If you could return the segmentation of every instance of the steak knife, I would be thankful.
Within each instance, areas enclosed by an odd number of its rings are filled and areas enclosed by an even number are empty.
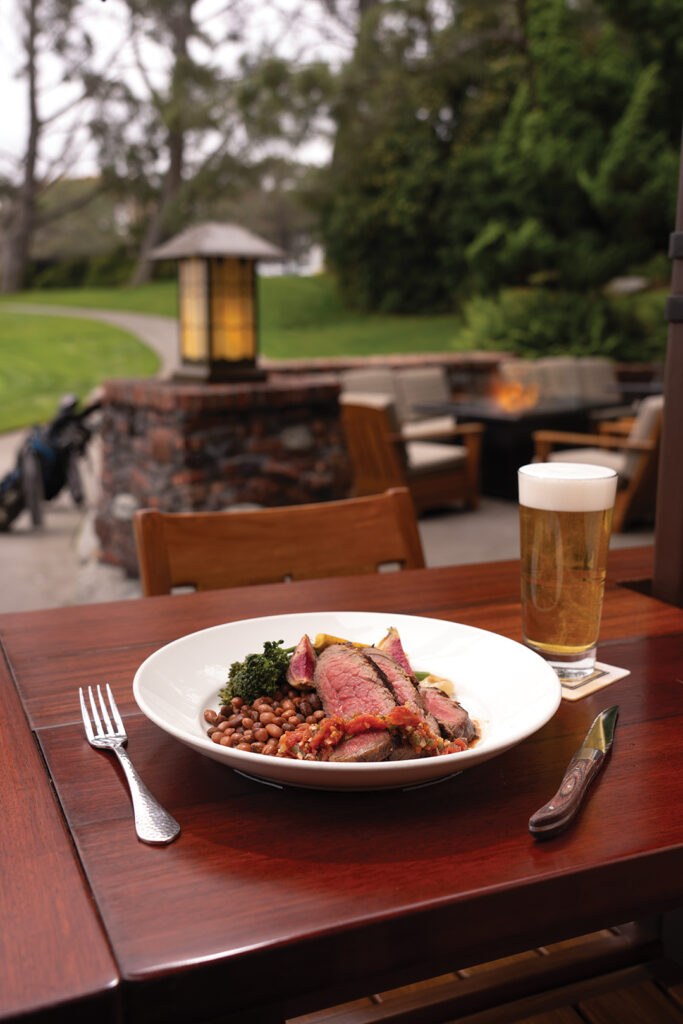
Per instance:
[[[571,823],[578,811],[588,787],[600,770],[612,745],[619,710],[619,706],[613,706],[599,713],[592,724],[581,746],[574,755],[567,768],[557,793],[529,819],[529,832],[536,838],[550,838],[563,830]]]

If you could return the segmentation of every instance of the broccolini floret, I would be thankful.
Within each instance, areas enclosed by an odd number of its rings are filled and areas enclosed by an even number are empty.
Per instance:
[[[247,703],[252,703],[258,696],[271,696],[280,688],[286,684],[286,673],[292,651],[282,648],[283,641],[265,641],[263,652],[250,654],[241,662],[235,662],[230,666],[227,684],[219,692],[219,700],[225,705],[234,697],[240,697]]]

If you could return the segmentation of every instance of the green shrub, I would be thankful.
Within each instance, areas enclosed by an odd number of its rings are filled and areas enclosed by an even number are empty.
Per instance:
[[[476,296],[463,306],[463,325],[458,335],[458,348],[513,352],[519,356],[533,358],[555,354],[606,355],[623,362],[656,361],[663,359],[666,351],[666,327],[663,314],[664,298],[659,291],[615,298],[598,292],[582,293],[535,288],[505,289],[495,296]]]

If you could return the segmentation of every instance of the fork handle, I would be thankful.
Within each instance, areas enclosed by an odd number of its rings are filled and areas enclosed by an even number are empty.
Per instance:
[[[113,748],[118,758],[127,780],[132,800],[136,833],[139,839],[149,844],[168,844],[180,834],[180,825],[159,803],[146,786],[123,747],[117,746]]]

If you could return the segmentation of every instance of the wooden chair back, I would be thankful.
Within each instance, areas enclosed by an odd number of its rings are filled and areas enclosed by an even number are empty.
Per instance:
[[[424,556],[413,504],[409,493],[405,488],[371,496],[314,504],[250,510],[184,513],[163,513],[154,509],[140,509],[133,518],[142,589],[145,597],[171,593],[174,587],[192,586],[199,590],[272,582],[376,572],[381,565],[395,562],[402,568],[424,568]]]
[[[407,462],[393,405],[382,395],[365,394],[361,397],[350,392],[341,399],[342,422],[348,450],[353,467],[355,493],[359,495],[376,494],[389,488],[408,487]]]
[[[621,533],[632,521],[655,514],[661,434],[664,400],[662,396],[650,396],[642,401],[638,412],[626,435],[618,423],[613,434],[608,423],[604,423],[599,434],[588,434],[549,430],[534,431],[535,459],[540,462],[548,461],[555,445],[571,445],[573,454],[583,462],[599,461],[599,449],[624,452],[624,456],[613,514],[612,532]],[[561,462],[561,451],[557,455]]]
[[[622,492],[618,492],[615,507],[613,529],[618,533],[629,522],[645,516],[654,516],[656,502],[663,410],[663,396],[652,396],[643,400],[641,407],[626,440],[628,444],[644,443],[650,447],[642,452],[628,450],[628,483]]]

